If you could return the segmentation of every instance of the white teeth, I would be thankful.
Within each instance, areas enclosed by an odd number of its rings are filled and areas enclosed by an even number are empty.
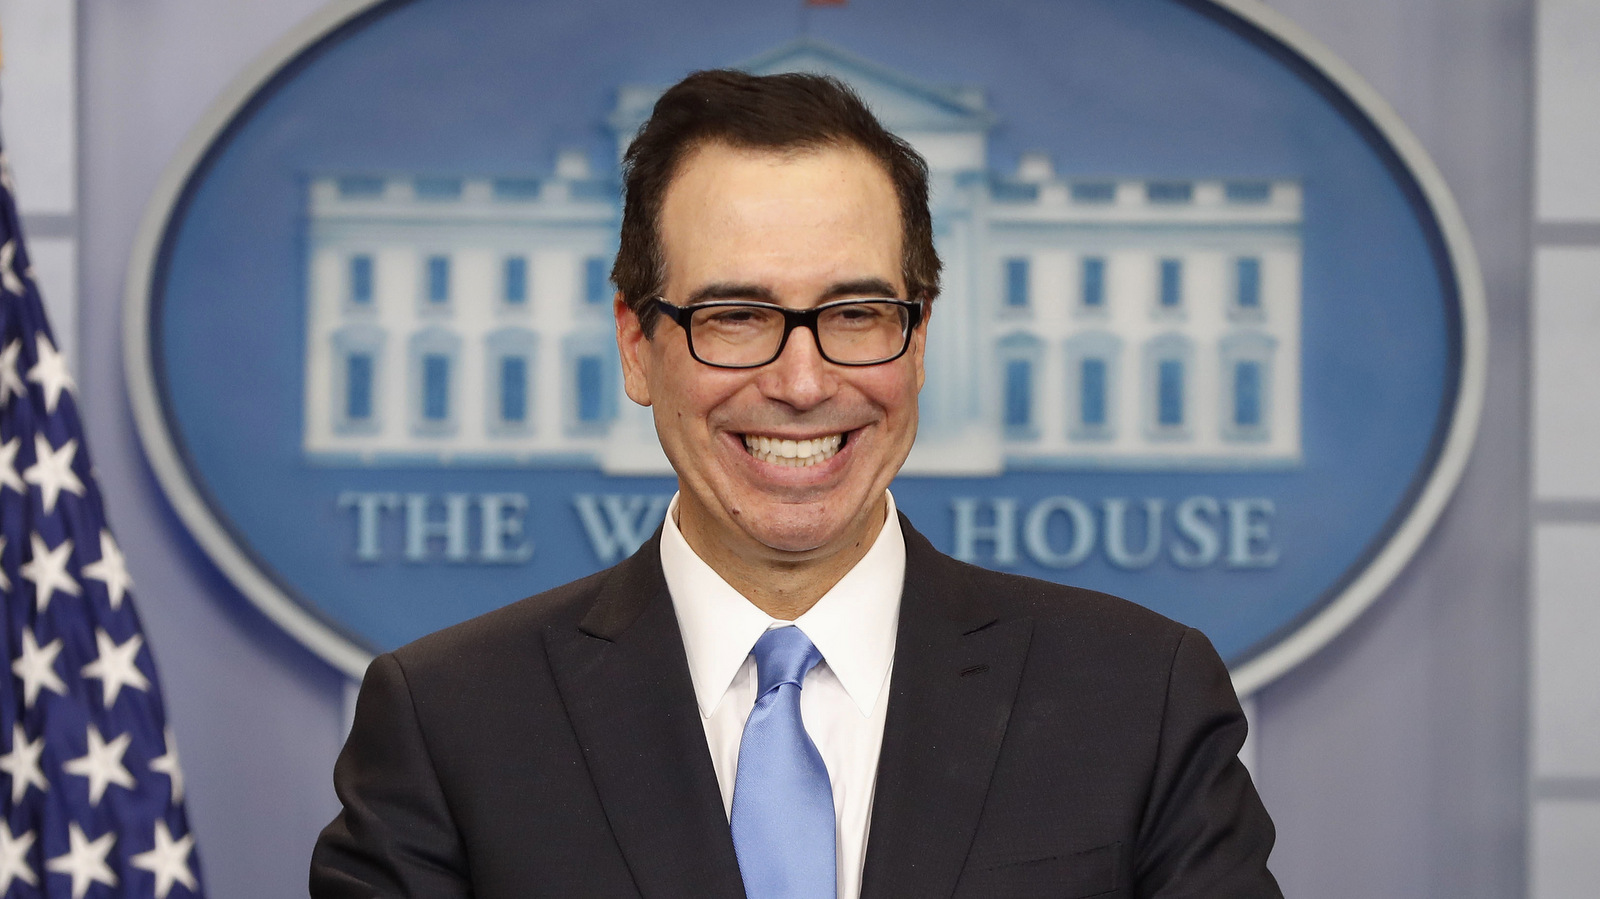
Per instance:
[[[843,433],[805,440],[780,439],[746,434],[744,441],[748,452],[762,461],[787,467],[807,467],[824,462],[837,453],[843,442]]]

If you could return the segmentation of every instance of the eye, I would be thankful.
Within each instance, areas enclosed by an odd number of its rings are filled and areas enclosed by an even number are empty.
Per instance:
[[[882,304],[856,303],[829,308],[824,314],[830,326],[851,328],[870,327],[879,324],[890,318],[895,308]]]
[[[717,306],[696,311],[695,323],[704,328],[720,330],[736,330],[765,327],[777,320],[777,313],[760,307],[748,306]]]

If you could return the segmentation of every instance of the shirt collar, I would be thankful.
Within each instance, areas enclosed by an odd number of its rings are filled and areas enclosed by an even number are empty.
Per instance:
[[[808,635],[863,717],[871,714],[884,688],[893,655],[905,566],[905,547],[894,500],[886,491],[887,518],[869,551],[813,607],[792,622],[773,619],[741,595],[691,549],[676,525],[677,496],[668,508],[660,543],[661,563],[682,636],[698,705],[703,716],[711,717],[761,634],[773,627],[792,624]]]

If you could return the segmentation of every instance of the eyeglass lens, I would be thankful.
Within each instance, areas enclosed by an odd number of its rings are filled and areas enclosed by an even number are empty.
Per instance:
[[[694,350],[703,362],[715,365],[748,366],[769,363],[779,354],[786,326],[784,313],[765,306],[719,305],[694,309],[690,322]],[[903,351],[907,339],[909,310],[900,305],[867,301],[830,306],[821,310],[816,322],[816,336],[822,356],[834,362],[849,364],[868,364],[893,358]]]

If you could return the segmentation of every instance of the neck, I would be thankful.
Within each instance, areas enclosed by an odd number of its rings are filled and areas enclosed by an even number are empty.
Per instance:
[[[680,515],[676,520],[683,537],[693,551],[734,589],[767,615],[777,620],[794,620],[811,608],[862,559],[874,543],[886,520],[887,502],[881,499],[867,515],[868,526],[857,530],[855,537],[842,546],[825,548],[809,553],[788,553],[751,541],[756,546],[733,545],[702,530],[690,517]]]

